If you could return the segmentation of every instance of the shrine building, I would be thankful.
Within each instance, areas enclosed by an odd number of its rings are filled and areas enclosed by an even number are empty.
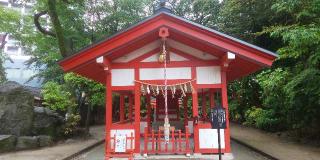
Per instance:
[[[220,130],[222,153],[231,153],[230,140],[230,132],[228,114],[227,83],[255,72],[265,67],[270,67],[277,56],[276,54],[222,33],[195,23],[172,14],[167,9],[162,9],[153,15],[140,22],[101,41],[85,48],[73,55],[62,60],[59,64],[65,72],[73,72],[105,85],[106,89],[105,150],[106,159],[113,157],[132,157],[136,155],[146,156],[164,154],[180,154],[189,156],[195,154],[216,154],[218,151],[217,130],[212,128],[209,117],[210,109],[221,105],[226,111],[226,128]]]

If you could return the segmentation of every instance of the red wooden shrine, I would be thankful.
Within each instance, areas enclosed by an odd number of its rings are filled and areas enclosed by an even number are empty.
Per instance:
[[[217,153],[217,131],[211,128],[207,117],[209,109],[220,103],[228,112],[227,83],[231,81],[247,75],[265,67],[271,66],[276,57],[274,53],[213,30],[166,12],[160,12],[123,31],[85,48],[78,53],[59,62],[65,72],[73,72],[106,85],[106,159],[113,157],[131,157],[135,154],[149,155],[154,154],[182,154],[205,153]],[[144,84],[163,85],[164,81],[163,74],[163,64],[158,61],[162,46],[163,29],[165,30],[166,46],[168,50],[167,65],[167,77],[169,85],[188,82],[189,87],[183,97],[179,87],[173,97],[170,91],[168,97],[168,115],[170,123],[170,138],[168,143],[164,142],[163,124],[164,112],[163,97],[155,94],[155,89],[145,95]],[[229,121],[227,119],[227,129],[222,129],[222,152],[231,153]],[[115,106],[112,96],[115,92],[119,97],[119,105]],[[117,148],[118,141],[123,141],[125,148]],[[112,115],[119,112],[119,120]]]

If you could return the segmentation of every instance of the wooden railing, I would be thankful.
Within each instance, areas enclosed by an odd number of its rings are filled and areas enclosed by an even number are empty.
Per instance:
[[[185,127],[185,134],[184,132],[183,134],[181,130],[175,130],[173,126],[170,129],[170,136],[169,143],[166,143],[164,136],[164,130],[159,128],[157,132],[156,133],[153,129],[149,134],[147,126],[145,129],[144,136],[144,154],[186,154],[190,153],[190,142],[189,140],[190,136],[188,128],[189,127]]]

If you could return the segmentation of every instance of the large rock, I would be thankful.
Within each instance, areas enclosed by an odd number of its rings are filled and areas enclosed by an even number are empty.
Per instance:
[[[39,147],[39,144],[38,137],[34,136],[33,137],[29,136],[20,136],[22,137],[18,137],[17,140],[16,149],[19,150],[27,149],[31,149]]]
[[[53,137],[56,135],[58,126],[63,121],[63,117],[60,116],[55,112],[47,108],[43,107],[34,107],[34,117],[32,133],[34,135],[49,135]]]
[[[7,82],[0,86],[0,134],[7,134],[19,136],[24,135],[30,135],[31,133],[33,118],[33,108],[34,96],[30,93],[28,89],[25,88],[21,85],[15,82]]]
[[[15,149],[16,139],[17,138],[13,135],[0,135],[0,153],[3,152],[5,152],[10,151]]]

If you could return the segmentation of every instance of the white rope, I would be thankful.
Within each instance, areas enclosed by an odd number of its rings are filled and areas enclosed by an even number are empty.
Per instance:
[[[146,85],[153,86],[157,86],[164,87],[165,85],[158,84],[154,84],[141,81],[137,80],[134,80],[135,82]],[[194,80],[191,80],[179,83],[168,85],[166,85],[170,87],[177,86],[178,86],[190,83],[191,82],[196,81],[196,79],[192,79]]]

